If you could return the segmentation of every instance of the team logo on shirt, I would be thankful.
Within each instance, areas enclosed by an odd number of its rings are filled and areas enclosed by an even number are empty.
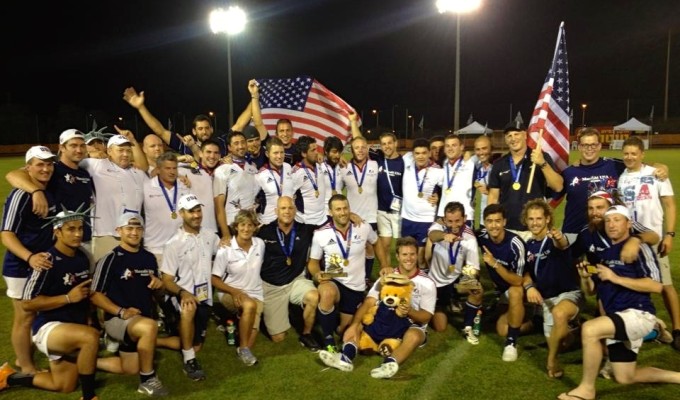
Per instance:
[[[132,271],[128,268],[127,267],[121,276],[121,279],[126,280],[133,278],[134,275]]]
[[[76,180],[75,176],[72,175],[67,173],[64,177],[65,181],[70,184],[74,184],[76,181]]]
[[[331,238],[327,244],[328,245],[335,245],[336,243],[336,241],[335,240]]]
[[[570,182],[570,186],[575,187],[573,186],[577,186],[580,182],[580,179],[578,177],[574,177],[571,183]]]
[[[74,274],[68,273],[66,273],[63,278],[63,284],[66,286],[72,286],[75,282],[76,278]]]

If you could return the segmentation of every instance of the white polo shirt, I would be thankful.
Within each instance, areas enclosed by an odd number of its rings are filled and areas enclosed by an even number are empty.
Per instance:
[[[435,283],[422,271],[419,270],[415,275],[408,277],[414,283],[411,299],[411,308],[417,311],[422,310],[434,315],[437,296]],[[380,280],[377,280],[366,296],[379,299],[380,285]],[[401,273],[398,268],[394,272]],[[423,327],[428,327],[426,323]]]
[[[663,181],[658,180],[654,175],[655,168],[648,165],[643,165],[639,171],[631,172],[627,169],[621,174],[618,180],[618,186],[622,199],[631,213],[633,219],[660,235],[663,235],[663,228],[664,210],[661,201],[661,197],[670,196],[675,195],[669,178]]]
[[[405,165],[405,169],[402,179],[402,184],[404,196],[401,213],[401,217],[416,222],[433,222],[435,218],[437,208],[429,203],[428,199],[432,194],[436,186],[441,186],[444,174],[444,170],[436,164],[431,164],[424,168],[416,169],[416,165],[410,163]],[[417,196],[420,192],[424,193],[422,197]],[[415,178],[417,173],[418,179]]]
[[[269,164],[265,164],[259,171],[256,176],[256,182],[260,189],[264,192],[266,204],[264,210],[259,210],[260,220],[262,224],[267,224],[277,219],[275,212],[278,198],[282,196],[288,196],[292,198],[295,192],[291,172],[292,168],[289,164],[284,162],[279,172],[269,167]]]
[[[297,197],[297,191],[300,191],[299,198],[296,198],[296,204],[298,208],[295,219],[299,222],[319,226],[327,221],[327,206],[324,202],[326,190],[326,180],[323,175],[323,164],[315,164],[311,168],[303,162],[300,162],[292,168],[293,190]],[[301,203],[302,207],[297,203]]]
[[[264,253],[265,249],[263,240],[256,237],[252,237],[252,244],[248,252],[238,246],[235,236],[231,238],[230,247],[221,247],[217,252],[212,269],[212,274],[220,278],[223,282],[232,287],[239,289],[245,293],[250,297],[264,302],[263,295],[262,280],[260,276],[261,269],[264,258]],[[218,290],[218,298],[222,298],[225,294]]]
[[[213,196],[226,195],[225,207],[228,224],[233,220],[240,209],[251,210],[255,209],[255,198],[259,190],[255,180],[257,173],[257,167],[252,163],[232,163],[219,166],[214,172],[213,185]]]
[[[192,172],[190,165],[191,164],[181,163],[178,166],[178,173],[181,175],[186,175],[191,184],[190,192],[197,196],[199,200],[203,205],[203,214],[202,227],[209,231],[217,232],[218,230],[215,213],[213,190],[213,177],[202,168],[199,169],[197,174]]]
[[[313,236],[311,249],[309,257],[316,260],[324,259],[324,264],[327,268],[331,263],[331,260],[340,260],[339,265],[342,267],[343,271],[349,273],[347,277],[333,278],[350,289],[357,291],[361,291],[365,290],[365,267],[366,243],[375,244],[378,239],[377,235],[369,225],[365,223],[360,226],[350,224],[351,228],[347,232],[347,237],[337,230],[329,222],[315,231]],[[344,258],[338,241],[340,241],[349,262],[346,267],[343,262]]]
[[[155,255],[161,255],[165,244],[170,240],[177,230],[182,224],[182,219],[177,208],[176,203],[183,195],[193,193],[181,181],[177,180],[175,187],[171,189],[166,189],[167,200],[162,190],[159,181],[159,177],[147,178],[143,186],[144,198],[144,212],[145,218],[144,241],[144,248]],[[173,208],[175,211],[176,219],[171,218]],[[171,210],[168,200],[174,206]],[[175,197],[175,189],[177,192]]]
[[[476,238],[471,228],[466,225],[462,229],[462,240],[451,243],[444,241],[435,242],[433,247],[432,258],[428,275],[435,283],[437,287],[441,287],[451,284],[459,277],[462,272],[462,266],[469,265],[479,271],[479,253]],[[436,222],[429,228],[428,233],[434,231],[439,231],[446,232],[448,228]]]
[[[444,161],[443,171],[444,171],[442,183],[442,195],[437,213],[438,216],[443,217],[446,205],[450,202],[457,201],[464,205],[465,209],[465,215],[467,220],[474,220],[474,208],[472,203],[473,185],[475,177],[475,164],[472,159],[464,160],[462,156],[452,164],[447,160]]]
[[[358,215],[368,223],[377,223],[377,209],[378,205],[377,190],[377,185],[379,166],[375,160],[368,160],[361,169],[351,161],[345,167],[340,169],[339,173],[346,188],[346,196],[350,205],[351,211]],[[359,193],[359,182],[361,182],[361,193]]]
[[[143,204],[143,188],[144,182],[147,178],[145,172],[133,167],[123,169],[108,159],[85,158],[78,165],[83,168],[92,176],[96,193],[95,200],[93,236],[116,236],[116,224],[118,217],[126,210],[141,213]]]
[[[160,271],[175,277],[175,283],[185,290],[193,294],[202,302],[212,305],[212,287],[210,283],[212,272],[212,257],[217,252],[220,240],[216,233],[201,229],[198,234],[187,233],[181,226],[164,247],[162,263]]]
[[[325,212],[328,216],[330,214],[328,206],[328,203],[333,194],[334,189],[338,194],[342,194],[344,187],[344,182],[342,179],[339,165],[332,167],[326,162],[321,164],[320,174],[323,178],[325,189],[323,193],[324,199]]]

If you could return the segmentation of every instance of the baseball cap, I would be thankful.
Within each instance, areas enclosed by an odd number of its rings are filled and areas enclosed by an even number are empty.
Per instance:
[[[199,205],[203,207],[203,205],[199,200],[196,195],[192,194],[186,194],[181,197],[178,202],[177,205],[178,210],[183,210],[181,209],[190,210]]]
[[[38,158],[43,160],[53,159],[57,157],[52,153],[50,149],[44,146],[32,146],[26,153],[25,158],[26,164],[33,158]]]
[[[254,126],[248,125],[244,128],[243,127],[242,133],[244,136],[246,140],[252,139],[260,137],[259,132]]]
[[[118,146],[127,144],[131,144],[129,140],[126,137],[122,135],[114,135],[109,139],[107,144],[107,148],[112,146],[113,145],[118,145]]]
[[[62,145],[64,144],[70,140],[76,138],[85,139],[84,134],[76,129],[69,129],[62,132],[59,137],[59,144]]]
[[[525,131],[526,127],[522,122],[518,121],[510,121],[504,128],[504,134],[506,134],[510,132]]]
[[[130,212],[125,212],[118,217],[116,228],[120,228],[131,225],[130,221],[134,219],[138,220],[138,224],[133,225],[141,225],[142,229],[144,226],[144,221],[142,217],[138,213]]]
[[[612,205],[614,204],[614,200],[610,193],[607,192],[602,190],[600,190],[593,192],[589,197],[589,198],[598,197],[606,200]]]
[[[606,211],[604,215],[605,217],[609,215],[617,214],[621,214],[629,220],[631,219],[629,210],[624,206],[620,205],[616,205],[611,207]]]

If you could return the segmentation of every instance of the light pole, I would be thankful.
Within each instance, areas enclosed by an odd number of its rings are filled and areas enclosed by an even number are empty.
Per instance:
[[[217,131],[217,120],[216,113],[212,111],[209,111],[209,115],[213,121],[212,120],[214,130]]]
[[[372,112],[376,117],[376,129],[378,128],[379,124],[379,117],[380,111],[375,109],[373,109]]]
[[[395,130],[395,108],[399,106],[396,104],[392,106],[391,113],[391,124],[392,132],[396,131]]]
[[[233,105],[232,75],[231,62],[231,36],[239,33],[243,31],[247,22],[247,18],[245,13],[239,6],[232,6],[226,10],[219,8],[210,12],[210,26],[213,33],[226,33],[227,37],[228,85],[229,107],[229,114],[228,118],[230,126],[233,126],[233,120],[234,116]]]
[[[581,103],[582,113],[582,126],[585,127],[585,115],[587,107],[587,104],[583,103],[582,105]]]
[[[460,106],[459,102],[460,98],[460,27],[461,23],[460,14],[471,12],[477,9],[481,4],[481,0],[437,0],[436,5],[440,13],[451,12],[456,14],[456,53],[455,76],[454,103],[454,125],[453,130],[456,131],[459,129],[460,121]]]
[[[414,125],[415,121],[412,115],[408,115],[408,118],[411,122],[411,133],[413,134],[415,132]]]

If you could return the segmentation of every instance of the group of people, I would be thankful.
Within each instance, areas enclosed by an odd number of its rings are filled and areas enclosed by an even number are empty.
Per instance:
[[[58,156],[42,145],[28,149],[25,168],[9,172],[5,178],[14,187],[5,204],[1,240],[8,249],[2,269],[14,310],[12,336],[18,372],[4,364],[0,369],[0,390],[16,385],[68,392],[80,381],[84,400],[94,399],[94,370],[140,375],[139,392],[155,396],[169,393],[154,373],[154,348],[163,347],[181,351],[185,375],[196,381],[207,377],[196,355],[204,343],[214,300],[238,317],[239,342],[235,352],[248,367],[259,361],[252,351],[262,323],[273,342],[283,341],[291,328],[289,304],[303,308],[298,340],[330,367],[351,372],[367,311],[378,303],[383,274],[401,273],[415,285],[410,303],[400,303],[394,312],[410,321],[399,345],[370,374],[376,378],[391,378],[417,347],[426,344],[429,327],[438,332],[446,330],[452,302],[464,294],[462,333],[471,345],[480,343],[473,321],[482,312],[484,291],[479,274],[484,263],[498,300],[497,333],[506,338],[501,360],[512,362],[518,358],[518,338],[541,316],[548,347],[546,373],[553,379],[564,375],[557,356],[584,304],[584,294],[598,293],[599,316],[583,323],[584,371],[580,386],[559,396],[564,399],[595,398],[595,382],[603,356],[609,357],[602,372],[612,374],[620,382],[680,382],[680,373],[636,367],[636,356],[643,339],[657,338],[680,350],[680,309],[667,258],[674,237],[675,205],[666,165],[643,165],[644,147],[634,136],[624,143],[622,160],[602,158],[599,132],[587,128],[579,133],[580,160],[560,173],[546,152],[528,147],[526,128],[510,124],[503,133],[510,152],[493,161],[490,137],[478,137],[471,153],[457,135],[414,140],[407,154],[399,154],[397,137],[389,131],[380,135],[380,149],[370,149],[354,112],[349,111],[351,159],[342,157],[346,145],[333,135],[324,140],[322,153],[309,135],[293,139],[293,122],[280,119],[272,136],[262,121],[257,82],[248,82],[251,100],[227,135],[215,135],[208,116],[195,117],[191,136],[171,133],[147,108],[144,93],[127,87],[122,98],[139,113],[152,132],[139,143],[130,131],[117,128],[116,136],[68,129],[60,135]],[[650,293],[662,293],[672,324],[671,334],[655,313]],[[567,195],[563,229],[558,230],[548,199]],[[97,358],[100,334],[118,346],[117,355]],[[33,347],[48,355],[50,370],[41,372],[33,360]],[[157,318],[163,318],[168,335],[159,336]],[[476,197],[480,197],[481,215],[475,213]],[[398,265],[391,265],[393,245]],[[374,258],[381,268],[374,274]]]

